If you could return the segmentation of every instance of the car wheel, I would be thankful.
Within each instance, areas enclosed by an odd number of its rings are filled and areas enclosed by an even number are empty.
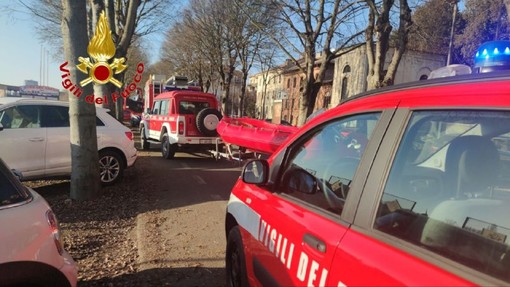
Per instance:
[[[248,281],[246,271],[246,264],[242,240],[239,228],[238,226],[234,226],[230,231],[228,235],[227,243],[226,258],[226,264],[227,286],[233,287],[248,286]]]
[[[221,114],[218,110],[211,108],[207,108],[202,110],[197,114],[196,119],[196,125],[199,132],[205,136],[217,136],[217,132],[216,129],[219,122],[222,118]]]
[[[171,159],[174,157],[176,150],[176,145],[174,144],[170,144],[168,134],[166,133],[163,135],[161,147],[162,156],[166,159]]]
[[[142,149],[146,150],[150,149],[150,144],[147,139],[145,135],[145,129],[143,126],[140,130],[140,145],[142,148]]]
[[[124,165],[121,157],[118,153],[111,151],[103,151],[99,153],[99,158],[100,178],[102,185],[109,185],[113,184],[119,180],[122,176],[124,169]]]

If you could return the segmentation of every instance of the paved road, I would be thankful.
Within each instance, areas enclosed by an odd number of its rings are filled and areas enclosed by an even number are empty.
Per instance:
[[[241,167],[239,163],[223,160],[217,161],[206,155],[194,155],[178,152],[173,160],[162,159],[159,147],[150,151],[140,151],[136,166],[139,173],[139,185],[149,196],[150,200],[141,207],[141,211],[137,218],[136,238],[138,243],[139,257],[138,264],[140,273],[146,271],[157,275],[146,286],[225,286],[225,272],[224,268],[225,246],[224,221],[226,206],[230,191],[240,173]]]

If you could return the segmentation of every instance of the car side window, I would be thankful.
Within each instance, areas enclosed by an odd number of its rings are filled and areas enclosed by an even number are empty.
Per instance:
[[[9,205],[24,201],[30,197],[29,193],[26,190],[19,182],[12,173],[2,160],[0,158],[0,207]]]
[[[498,111],[419,111],[413,113],[398,149],[387,180],[374,224],[376,229],[412,243],[494,277],[510,283],[510,191],[510,181],[508,175],[510,171],[510,113]]]
[[[168,105],[169,101],[168,100],[164,100],[162,101],[161,102],[161,109],[159,114],[162,115],[168,115]]]
[[[281,184],[282,191],[289,195],[328,211],[338,214],[342,211],[353,178],[367,144],[379,118],[379,112],[352,116],[331,122],[320,127],[291,148]]]
[[[152,112],[154,115],[158,115],[161,108],[161,101],[155,101],[154,103],[154,107]]]
[[[98,117],[96,115],[96,126],[105,126],[104,122]]]
[[[12,107],[5,110],[1,112],[0,117],[0,121],[5,130],[6,129],[34,128],[40,128],[39,113],[39,107],[30,105],[22,105],[20,106]]]
[[[69,108],[62,106],[41,106],[41,117],[42,127],[52,128],[57,127],[70,127],[69,118]]]

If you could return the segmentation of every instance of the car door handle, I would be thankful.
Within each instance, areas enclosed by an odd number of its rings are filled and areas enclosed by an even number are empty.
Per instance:
[[[44,141],[44,138],[40,137],[35,137],[37,138],[30,138],[29,141],[34,142],[39,142]]]
[[[326,246],[325,242],[313,235],[309,234],[305,234],[303,237],[303,242],[308,245],[312,248],[322,253],[326,253]]]

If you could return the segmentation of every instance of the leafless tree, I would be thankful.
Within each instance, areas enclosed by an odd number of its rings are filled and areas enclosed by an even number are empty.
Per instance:
[[[169,13],[176,4],[169,0],[154,0],[150,1],[134,0],[86,0],[86,4],[87,16],[86,20],[89,39],[93,36],[97,20],[101,11],[105,11],[108,19],[109,26],[112,32],[112,36],[116,49],[115,58],[126,58],[131,44],[136,40],[146,35],[159,31],[171,22],[173,15]],[[42,39],[49,42],[55,46],[62,45],[59,41],[58,28],[63,10],[61,0],[18,0],[27,10],[39,19],[40,34],[45,35]],[[107,107],[114,111],[119,120],[122,115],[122,99],[119,99],[115,106],[111,100],[111,94],[117,88],[110,83],[103,85],[94,85],[94,95],[99,96],[106,95],[110,97]],[[124,74],[115,75],[122,80],[124,79]],[[135,64],[131,69],[137,69]],[[55,38],[50,36],[55,34]]]
[[[208,91],[209,87],[206,79],[211,78],[207,74],[211,69],[208,62],[203,54],[198,44],[197,34],[189,26],[185,25],[181,22],[176,22],[167,32],[164,44],[163,43],[160,55],[160,60],[165,66],[170,68],[177,74],[186,76],[191,80],[197,81],[200,86],[204,87],[204,91]]]
[[[393,28],[391,21],[392,11],[395,5],[395,0],[384,0],[376,2],[375,0],[364,0],[369,8],[368,25],[365,31],[366,45],[368,64],[367,89],[373,89],[393,84],[395,76],[399,63],[406,48],[408,40],[408,34],[412,24],[411,17],[411,11],[407,0],[399,0],[398,11],[399,21],[398,28],[394,42],[392,46],[393,54],[390,62],[385,70],[385,66],[387,53],[390,48],[390,44]]]
[[[41,19],[41,34],[45,35],[44,39],[61,38],[53,35],[57,35],[56,27],[62,26],[62,40],[70,76],[73,83],[79,83],[86,75],[78,71],[76,67],[78,57],[84,57],[88,54],[87,48],[100,12],[105,10],[107,16],[116,51],[115,58],[126,57],[130,46],[135,39],[153,32],[169,19],[166,12],[171,1],[167,0],[155,0],[151,1],[131,0],[61,0],[34,0],[29,3],[24,0],[18,0],[31,14]],[[97,195],[100,188],[97,146],[95,106],[85,102],[83,97],[77,99],[74,95],[70,95],[70,123],[72,163],[71,190],[71,197],[78,199],[89,199]],[[92,94],[111,97],[113,85],[95,85],[93,93],[91,85],[85,85],[82,93],[86,95]],[[122,106],[122,102],[118,102],[117,106]],[[119,107],[117,116],[121,116]],[[113,103],[110,98],[108,103]]]
[[[290,34],[280,35],[276,34],[271,37],[274,41],[294,63],[304,76],[304,82],[301,91],[301,103],[298,121],[298,125],[302,125],[308,116],[313,112],[316,99],[324,78],[327,66],[333,59],[347,52],[359,43],[359,37],[363,32],[357,24],[356,18],[364,7],[357,0],[315,0],[293,1],[274,0],[273,4],[280,12],[279,20],[288,28],[281,31],[291,31]],[[342,49],[343,53],[335,53],[331,48]],[[335,38],[338,45],[332,44]]]
[[[273,6],[271,2],[266,0],[247,0],[243,1],[232,1],[233,5],[229,6],[228,14],[230,19],[228,26],[232,29],[234,42],[240,69],[242,73],[241,90],[239,109],[238,115],[244,116],[244,101],[246,94],[246,89],[248,76],[258,55],[262,54],[261,50],[265,48],[270,49],[269,44],[269,40],[267,34],[273,33],[278,26],[275,15],[277,11]],[[275,53],[274,46],[271,53]]]
[[[97,146],[96,123],[96,117],[95,106],[85,102],[84,97],[77,97],[68,91],[70,104],[70,126],[71,133],[70,137],[72,164],[71,183],[71,198],[79,200],[87,200],[93,198],[99,194],[100,190],[100,185]],[[63,68],[68,69],[69,79],[74,83],[78,83],[85,79],[85,75],[79,72],[76,67],[76,62],[79,57],[87,53],[88,40],[86,23],[86,9],[84,1],[68,0],[63,0],[61,19],[62,35],[65,58],[68,64]],[[83,87],[83,94],[87,95],[92,93],[92,86]]]

